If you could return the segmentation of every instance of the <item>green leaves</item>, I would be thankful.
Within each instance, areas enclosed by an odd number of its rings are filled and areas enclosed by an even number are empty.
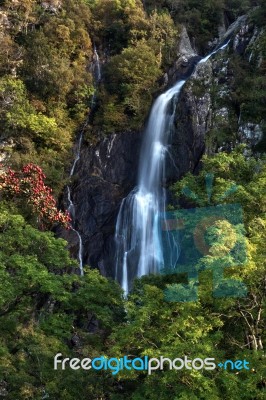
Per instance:
[[[92,57],[92,43],[88,31],[91,26],[91,15],[89,7],[82,2],[68,0],[62,3],[57,1],[43,2],[25,0],[18,2],[6,2],[2,4],[1,13],[6,22],[3,26],[4,30],[1,41],[0,84],[0,102],[1,138],[8,138],[12,144],[10,160],[14,166],[18,167],[30,161],[39,164],[44,168],[51,183],[59,192],[64,183],[64,172],[69,159],[68,153],[75,135],[88,113],[92,94],[93,78],[88,66]]]
[[[105,351],[105,342],[114,326],[124,318],[122,305],[121,290],[118,286],[100,275],[98,271],[86,270],[84,278],[70,273],[76,266],[76,261],[70,258],[64,240],[55,238],[51,232],[40,232],[25,222],[22,216],[1,205],[0,224],[0,338],[0,380],[7,382],[10,400],[41,398],[44,387],[50,395],[62,400],[75,398],[77,389],[83,398],[89,393],[95,393],[95,384],[96,376],[100,383],[97,392],[101,395],[103,383],[108,377],[107,373],[97,376],[94,372],[80,371],[75,375],[72,370],[53,371],[53,358],[60,350],[65,356],[84,357],[97,356]],[[71,343],[72,336],[77,335],[80,345]]]
[[[120,374],[124,387],[124,393],[132,392],[132,399],[148,398],[166,400],[170,398],[183,399],[236,399],[240,396],[246,399],[255,398],[262,399],[264,395],[264,360],[261,344],[265,339],[264,331],[265,327],[265,201],[261,195],[265,192],[265,161],[243,156],[243,147],[228,154],[220,153],[212,157],[205,157],[202,169],[198,176],[188,175],[174,185],[173,189],[178,197],[182,194],[184,203],[191,207],[203,207],[220,204],[240,203],[244,210],[245,226],[249,236],[243,239],[243,226],[239,223],[232,230],[228,221],[219,221],[208,229],[206,235],[206,242],[212,246],[212,251],[200,259],[197,265],[192,264],[195,270],[200,271],[202,262],[208,269],[200,273],[199,282],[199,296],[192,301],[182,302],[164,300],[165,289],[176,291],[182,296],[183,277],[176,275],[142,277],[135,282],[135,286],[126,303],[127,323],[121,324],[113,331],[111,353],[118,357],[125,354],[130,354],[135,357],[142,357],[146,355],[153,357],[163,356],[172,359],[186,356],[190,359],[211,357],[215,358],[216,364],[228,360],[247,360],[250,364],[250,370],[236,371],[217,368],[211,371],[196,371],[183,369],[178,371],[169,371],[167,365],[163,371],[155,371],[149,376],[137,371],[131,374],[124,372]],[[227,280],[229,290],[240,277],[248,288],[247,296],[239,299],[231,298],[213,298],[212,293],[219,285],[221,276]],[[231,260],[227,250],[240,238],[246,242],[248,258],[243,266],[235,265],[235,260]],[[206,189],[207,175],[214,174],[212,191]],[[212,270],[218,259],[222,270]],[[219,274],[214,281],[213,273]],[[235,184],[236,190],[229,190]],[[186,257],[191,250],[187,249]]]
[[[133,45],[123,50],[121,54],[112,57],[106,69],[106,90],[107,88],[106,98],[99,113],[103,113],[103,124],[106,131],[128,129],[129,117],[130,119],[130,128],[139,129],[142,125],[144,116],[147,115],[152,99],[152,94],[156,87],[156,82],[161,72],[159,66],[158,59],[152,48],[144,41],[138,41]]]
[[[53,145],[53,140],[58,131],[58,127],[55,118],[51,118],[46,116],[41,113],[37,113],[33,106],[30,103],[27,96],[27,92],[24,83],[19,79],[6,77],[0,79],[0,91],[1,95],[0,100],[0,114],[4,124],[3,128],[10,136],[14,136],[15,133],[20,136],[25,134],[33,139],[38,144],[42,143],[43,146],[49,146]]]

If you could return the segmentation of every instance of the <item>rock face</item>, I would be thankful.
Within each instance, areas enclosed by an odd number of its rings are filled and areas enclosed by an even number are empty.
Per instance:
[[[168,71],[168,75],[169,79],[166,80],[172,85],[179,79],[184,79],[192,73],[196,63],[200,58],[192,47],[186,28],[183,25],[177,50],[177,58],[173,67]]]
[[[126,132],[128,133],[114,134],[106,137],[96,145],[91,147],[83,147],[71,190],[73,203],[75,207],[75,228],[81,234],[83,243],[83,263],[99,268],[103,275],[113,275],[112,271],[114,254],[114,241],[113,241],[116,219],[120,204],[122,200],[136,184],[141,140],[141,133],[135,132]],[[78,249],[78,237],[71,231],[65,232],[62,236],[68,240],[70,249],[75,255]],[[65,197],[65,202],[67,207],[67,202]]]
[[[192,172],[196,169],[205,149],[205,135],[209,127],[211,120],[211,98],[209,89],[212,73],[211,62],[205,62],[207,63],[198,65],[195,72],[187,82],[176,106],[175,121],[175,131],[172,137],[171,155],[172,160],[176,160],[174,163],[170,161],[167,169],[169,172],[169,179],[174,182],[190,170]]]
[[[237,86],[237,79],[235,71],[235,67],[233,67],[232,59],[234,56],[234,63],[240,63],[245,61],[247,65],[250,61],[255,69],[259,63],[259,58],[255,60],[257,51],[255,51],[260,32],[246,17],[241,17],[239,28],[234,36],[232,37],[231,42],[225,57],[217,57],[213,60],[212,67],[212,119],[207,138],[214,134],[217,136],[216,145],[207,139],[207,153],[212,153],[218,150],[227,150],[234,147],[237,143],[244,143],[251,147],[255,146],[259,142],[262,137],[262,130],[260,124],[257,122],[243,118],[241,111],[242,107],[240,103],[236,103],[234,96]],[[229,143],[227,137],[231,135],[231,142]]]
[[[230,107],[230,95],[234,82],[234,77],[229,65],[230,54],[235,53],[244,57],[249,58],[252,51],[251,47],[259,33],[254,26],[249,25],[243,16],[238,22],[239,26],[235,34],[236,25],[231,27],[228,34],[233,34],[230,44],[227,48],[204,63],[194,66],[199,59],[189,40],[184,27],[177,52],[177,59],[174,66],[170,69],[165,77],[165,85],[171,86],[176,80],[184,78],[194,72],[185,85],[177,104],[171,104],[175,109],[175,128],[172,135],[166,168],[167,172],[167,180],[166,185],[177,180],[189,171],[195,171],[204,152],[212,153],[218,150],[219,143],[211,141],[210,136],[212,132],[216,132],[216,137],[229,124],[234,123],[236,132],[239,132],[239,140],[252,142],[260,135],[260,128],[258,124],[249,124],[241,125],[241,119],[236,110],[232,111]],[[75,229],[81,234],[83,245],[83,263],[99,269],[103,275],[114,276],[114,267],[115,247],[114,238],[116,219],[122,199],[135,187],[137,179],[139,156],[142,136],[142,132],[125,132],[115,134],[105,137],[94,146],[83,145],[80,158],[71,187],[71,195],[75,208]],[[67,239],[73,255],[77,255],[79,241],[74,232],[66,232],[62,235]],[[234,145],[226,143],[219,148]],[[67,208],[66,195],[64,199]]]
[[[15,146],[14,140],[10,138],[8,139],[4,139],[0,138],[0,163],[2,163],[6,162],[12,153],[12,150]]]
[[[60,0],[48,0],[46,1],[42,1],[41,3],[41,7],[46,11],[48,11],[55,14],[61,9],[62,5],[62,1]]]
[[[6,29],[10,28],[10,22],[6,13],[2,11],[0,11],[0,29]]]

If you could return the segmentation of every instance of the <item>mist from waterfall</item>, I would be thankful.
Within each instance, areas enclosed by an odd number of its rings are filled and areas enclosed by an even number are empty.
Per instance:
[[[121,285],[126,295],[131,289],[133,279],[144,275],[155,274],[164,268],[164,260],[160,225],[165,213],[166,203],[166,195],[164,187],[165,177],[165,163],[168,150],[169,138],[173,129],[174,123],[175,107],[183,86],[190,75],[185,80],[181,80],[157,98],[152,107],[144,137],[140,157],[137,187],[132,190],[126,198],[122,201],[117,219],[115,236],[116,250],[116,265],[115,278]],[[180,246],[178,241],[170,238],[172,251],[170,259],[171,265],[166,266],[173,268],[176,264],[180,254]],[[219,46],[207,56],[198,61],[198,64],[206,62],[212,55],[225,48],[229,44],[230,39]]]

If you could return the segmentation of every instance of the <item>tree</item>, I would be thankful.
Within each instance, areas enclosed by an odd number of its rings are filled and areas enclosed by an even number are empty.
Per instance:
[[[25,222],[24,218],[13,209],[1,204],[0,221],[0,354],[0,381],[11,400],[43,399],[48,397],[65,400],[85,397],[98,398],[105,396],[105,391],[112,391],[113,379],[110,372],[84,371],[74,371],[70,369],[54,371],[53,366],[54,356],[59,352],[68,357],[92,357],[104,354],[109,335],[114,325],[123,319],[121,292],[117,284],[110,282],[95,270],[86,270],[85,276],[81,277],[73,273],[77,267],[76,262],[70,258],[64,240],[55,238],[51,232],[41,232]]]
[[[119,129],[125,129],[129,116],[131,120],[130,125],[133,128],[139,128],[143,122],[143,115],[147,115],[152,99],[152,93],[155,89],[157,80],[160,74],[159,62],[153,51],[145,41],[141,41],[123,50],[121,54],[112,57],[106,69],[106,88],[108,92],[107,101],[103,103],[103,109],[99,112],[104,114],[113,103],[114,112],[123,114],[115,118],[116,126]],[[104,117],[103,125],[107,131],[115,128],[115,126],[110,126],[110,120]],[[125,121],[125,125],[119,126],[119,121]]]
[[[44,181],[46,177],[40,167],[32,164],[28,164],[22,168],[22,171],[16,172],[9,167],[7,171],[0,173],[0,193],[6,198],[10,200],[19,200],[22,207],[28,206],[30,209],[30,213],[34,213],[37,217],[38,225],[43,228],[55,223],[60,223],[68,229],[70,229],[70,215],[66,212],[57,211],[56,202],[52,194],[52,189],[45,185]]]
[[[9,77],[0,79],[0,89],[1,93],[0,100],[0,113],[3,124],[2,128],[3,130],[3,135],[13,136],[18,136],[27,135],[33,139],[37,143],[42,143],[46,145],[52,144],[58,128],[55,119],[36,112],[34,108],[30,103],[27,97],[27,92],[25,86],[21,80]]]
[[[149,24],[145,16],[141,0],[119,0],[111,2],[107,0],[96,1],[92,8],[93,15],[94,33],[96,44],[99,40],[103,46],[107,49],[109,54],[112,55],[119,53],[130,44],[131,40],[140,40],[144,38]]]
[[[190,175],[174,185],[173,189],[176,196],[181,197],[185,195],[189,205],[193,204],[202,207],[208,205],[208,191],[205,186],[206,174],[212,173],[214,177],[209,205],[222,204],[240,204],[244,212],[243,219],[246,232],[246,243],[247,259],[243,266],[228,269],[227,276],[242,277],[248,288],[248,296],[230,304],[230,311],[232,319],[235,323],[239,318],[242,322],[242,337],[236,326],[237,338],[232,339],[241,348],[249,347],[256,350],[262,348],[263,317],[265,302],[265,249],[263,243],[265,239],[265,215],[266,207],[265,196],[266,176],[265,159],[257,160],[253,157],[246,157],[243,153],[243,147],[241,146],[230,154],[222,153],[212,157],[205,157],[203,161],[203,168],[198,177]],[[213,262],[215,254],[207,256],[208,262]]]
[[[194,371],[184,368],[178,371],[169,370],[167,360],[165,370],[155,371],[150,375],[137,371],[131,374],[125,372],[121,374],[121,384],[125,395],[129,390],[132,399],[146,398],[163,400],[171,398],[186,399],[227,399],[237,400],[240,396],[244,399],[263,399],[265,387],[265,366],[262,346],[265,339],[265,240],[265,196],[266,174],[265,162],[243,155],[243,147],[229,154],[221,153],[211,157],[204,157],[203,167],[198,176],[188,175],[174,185],[173,191],[178,201],[182,198],[182,207],[214,207],[218,204],[241,203],[244,210],[244,220],[247,231],[247,262],[242,266],[231,266],[225,274],[226,278],[242,279],[248,288],[248,295],[242,298],[226,297],[212,297],[212,271],[207,268],[200,273],[199,290],[199,297],[193,301],[166,301],[165,292],[172,287],[180,291],[181,285],[186,282],[186,277],[173,273],[171,275],[143,277],[135,282],[135,286],[126,304],[128,321],[117,328],[112,336],[114,341],[112,353],[117,355],[130,354],[135,357],[158,357],[163,356],[171,359],[188,357],[188,359],[214,357],[217,364],[226,360],[247,360],[250,364],[250,370],[235,371],[218,367],[212,371],[200,370]],[[198,261],[198,267],[204,261],[209,263],[210,269],[217,256],[227,255],[227,250],[237,238],[228,231],[228,223],[222,221],[207,232],[213,250]],[[211,185],[210,177],[211,173],[215,174]],[[133,385],[137,379],[138,385]]]

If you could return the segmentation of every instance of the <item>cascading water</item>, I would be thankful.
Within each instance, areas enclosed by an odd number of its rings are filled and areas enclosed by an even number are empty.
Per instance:
[[[153,105],[144,137],[140,158],[138,180],[138,186],[122,201],[117,219],[115,239],[116,245],[116,280],[120,283],[126,294],[130,291],[133,279],[141,276],[159,272],[164,266],[164,260],[160,230],[160,221],[165,212],[166,200],[165,191],[162,186],[165,179],[165,163],[169,138],[173,127],[175,111],[174,107],[184,84],[189,77],[184,80],[179,81],[171,88],[159,96]],[[171,244],[172,253],[170,261],[172,265],[167,267],[175,267],[180,253],[180,247],[178,242],[174,240]],[[207,56],[197,63],[204,63],[214,54],[228,46],[230,39],[219,46]]]
[[[81,276],[85,275],[84,274],[83,267],[83,247],[82,238],[78,230],[74,228],[75,222],[75,206],[72,200],[71,195],[71,189],[69,185],[67,187],[67,192],[68,206],[67,210],[72,218],[71,228],[76,234],[78,238],[79,244],[78,256],[79,266]],[[90,112],[88,114],[85,122],[80,132],[79,138],[76,149],[75,158],[69,175],[70,179],[73,177],[75,171],[76,165],[80,158],[81,147],[82,145],[84,132],[89,122],[90,115],[94,105],[95,97],[95,91],[94,91],[91,102]],[[101,79],[101,69],[100,62],[96,47],[94,47],[93,61],[92,66],[92,71],[94,76],[95,82],[95,88]]]
[[[96,83],[98,83],[101,79],[101,67],[99,57],[97,51],[96,46],[94,46],[94,57],[93,70],[95,78]]]
[[[225,49],[228,45],[230,41],[230,38],[226,43],[220,46],[214,50],[209,54],[205,57],[201,59],[198,63],[198,64],[205,63],[208,59],[214,55],[219,51]]]
[[[78,258],[81,277],[82,276],[84,275],[83,266],[83,245],[81,236],[79,232],[74,228],[75,216],[75,207],[73,202],[71,198],[71,190],[69,184],[67,187],[68,208],[67,209],[71,217],[72,222],[71,225],[71,229],[75,232],[78,237],[79,243]],[[72,166],[69,177],[72,178],[73,175],[75,170],[76,165],[80,157],[80,154],[83,137],[84,130],[87,124],[87,121],[86,121],[81,131],[78,143],[76,154],[73,165]]]

